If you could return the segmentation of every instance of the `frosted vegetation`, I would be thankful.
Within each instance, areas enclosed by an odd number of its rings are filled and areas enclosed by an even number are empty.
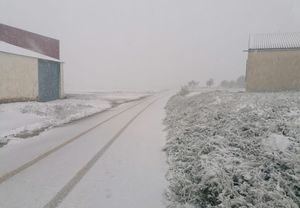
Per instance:
[[[211,207],[226,208],[300,208],[300,93],[251,93],[220,91],[212,91],[198,94],[194,96],[188,96],[183,93],[179,93],[170,99],[166,107],[167,115],[165,122],[167,126],[168,138],[165,150],[167,154],[169,167],[167,177],[169,184],[167,195],[170,202],[169,208],[207,208]]]

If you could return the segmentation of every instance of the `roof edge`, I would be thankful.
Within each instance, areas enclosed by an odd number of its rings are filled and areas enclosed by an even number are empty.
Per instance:
[[[46,57],[38,57],[29,55],[25,55],[11,52],[4,51],[0,49],[0,53],[10,54],[13,55],[25,57],[31,58],[44,60],[57,62],[60,63],[65,63],[65,62],[59,59],[56,59],[49,57],[50,58]]]
[[[292,48],[267,48],[251,49],[243,50],[243,52],[249,52],[264,51],[295,51],[300,50],[300,47],[296,47]]]

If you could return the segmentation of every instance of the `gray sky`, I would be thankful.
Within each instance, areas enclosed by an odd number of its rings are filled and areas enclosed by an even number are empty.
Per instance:
[[[178,86],[192,79],[200,81],[203,85],[207,79],[211,77],[219,81],[223,79],[233,79],[245,73],[246,54],[241,51],[247,48],[249,33],[280,32],[300,32],[300,2],[296,0],[105,0],[86,0],[82,1],[66,0],[28,0],[24,1],[16,0],[0,0],[0,22],[56,38],[61,40],[61,57],[65,62],[65,89],[70,90],[114,90],[118,89],[133,90],[147,90],[168,88]]]

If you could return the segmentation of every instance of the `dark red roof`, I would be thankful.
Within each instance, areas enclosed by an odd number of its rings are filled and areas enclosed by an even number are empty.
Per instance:
[[[13,27],[6,25],[0,23],[0,41],[6,42],[13,45],[17,46],[37,52],[56,59],[60,59],[60,51],[59,40],[44,36],[34,33]]]

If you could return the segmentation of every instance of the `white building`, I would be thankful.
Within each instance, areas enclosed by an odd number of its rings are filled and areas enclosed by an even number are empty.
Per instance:
[[[250,36],[248,51],[248,56],[246,74],[246,87],[247,91],[259,92],[268,91],[274,91],[300,90],[300,33],[282,33],[278,34],[258,34]]]
[[[31,100],[48,101],[64,97],[63,78],[63,73],[62,62],[59,60],[36,52],[0,41],[0,102],[27,101]]]

